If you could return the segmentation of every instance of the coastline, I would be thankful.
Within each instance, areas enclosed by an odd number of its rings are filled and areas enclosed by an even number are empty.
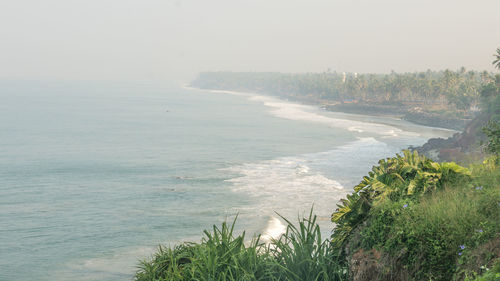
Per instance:
[[[474,143],[478,140],[471,134],[466,132],[471,131],[477,132],[478,128],[470,129],[471,125],[477,128],[476,120],[482,118],[479,116],[471,120],[447,118],[436,114],[433,115],[422,111],[414,112],[402,107],[391,105],[345,104],[326,102],[321,100],[306,98],[300,98],[296,96],[292,99],[278,95],[241,90],[230,90],[199,88],[189,85],[185,85],[184,88],[189,89],[203,90],[240,95],[260,95],[285,101],[314,107],[327,112],[351,115],[352,119],[356,119],[360,117],[368,118],[372,117],[392,119],[400,121],[406,121],[415,126],[421,126],[433,129],[448,131],[450,134],[438,136],[427,136],[424,144],[415,146],[411,144],[405,148],[420,153],[435,161],[451,161],[464,164],[482,157],[482,153],[477,151],[471,152]],[[370,123],[392,126],[405,130],[405,128],[399,125],[380,121],[374,122],[370,119]]]
[[[353,132],[356,139],[339,147],[300,155],[315,158],[319,157],[325,161],[331,161],[335,159],[342,163],[341,158],[335,158],[335,156],[341,157],[340,152],[346,148],[366,148],[366,154],[378,143],[390,143],[389,146],[395,146],[401,139],[404,144],[397,149],[390,152],[379,153],[377,159],[388,157],[394,153],[398,153],[416,144],[411,142],[405,143],[405,139],[420,138],[416,145],[423,144],[432,138],[450,136],[457,131],[445,128],[433,127],[416,124],[402,120],[399,116],[387,114],[374,116],[365,114],[347,113],[327,110],[313,103],[287,100],[281,97],[251,92],[199,88],[187,86],[182,86],[185,90],[204,91],[208,93],[234,95],[250,100],[260,102],[267,107],[270,114],[280,118],[298,121],[307,121]],[[237,167],[238,172],[243,168],[248,169],[249,165],[259,167],[258,171],[269,171],[269,166],[281,165],[289,159],[297,156],[287,156]],[[268,223],[260,232],[266,234],[275,233],[277,229],[282,229],[280,225],[276,223],[272,217]],[[231,181],[238,185],[243,180],[257,181],[253,172],[249,174],[243,173]],[[364,163],[373,163],[363,167],[367,172],[375,162],[363,158],[357,165]],[[294,171],[300,165],[286,168],[293,170],[293,174],[303,175],[303,170]],[[358,177],[356,176],[345,186],[349,188],[355,185]],[[317,205],[318,210],[330,210],[325,206]],[[282,177],[282,181],[293,181],[294,176],[287,179]],[[261,186],[271,186],[276,185],[271,182]],[[328,221],[326,213],[319,215]],[[310,159],[302,164],[315,162]],[[350,156],[357,153],[350,150]],[[260,166],[266,166],[265,170],[260,168]],[[335,186],[339,183],[332,183],[331,186]],[[342,166],[336,168],[342,170]],[[375,135],[373,137],[367,135]]]
[[[180,86],[185,89],[196,90],[202,90],[237,95],[257,95],[276,99],[287,102],[294,103],[301,105],[311,106],[319,110],[336,113],[351,115],[354,117],[366,117],[364,118],[376,117],[392,119],[400,121],[407,121],[413,125],[425,127],[438,130],[449,131],[451,135],[447,136],[451,138],[454,134],[459,133],[463,130],[454,126],[442,126],[431,124],[424,122],[418,122],[409,118],[405,118],[404,111],[393,106],[387,106],[387,109],[383,106],[374,105],[372,110],[367,110],[367,105],[352,104],[328,103],[314,99],[300,98],[291,99],[288,97],[259,92],[240,90],[231,90],[221,89],[201,88],[195,87],[189,84]],[[395,126],[392,124],[377,121],[372,123],[384,125]]]
[[[241,89],[223,89],[201,88],[188,84],[183,87],[194,89],[214,91],[222,91],[238,93],[250,93],[278,98],[286,101],[295,102],[306,105],[312,105],[327,111],[352,114],[357,114],[367,116],[385,117],[394,118],[407,121],[417,125],[421,125],[436,128],[441,128],[453,130],[457,132],[464,130],[467,124],[474,119],[468,119],[447,117],[441,114],[423,111],[421,108],[398,104],[384,105],[380,104],[360,103],[344,103],[306,96],[289,95],[285,96],[264,92],[256,92],[251,90]]]

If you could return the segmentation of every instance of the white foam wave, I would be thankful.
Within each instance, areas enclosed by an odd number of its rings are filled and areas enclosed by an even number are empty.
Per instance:
[[[271,238],[277,238],[285,231],[285,227],[280,220],[275,217],[275,212],[288,218],[296,217],[297,213],[306,213],[314,205],[315,213],[328,218],[336,203],[346,192],[338,181],[327,177],[309,166],[315,161],[305,155],[296,157],[286,157],[254,163],[249,163],[231,167],[224,170],[240,175],[227,180],[231,185],[233,192],[240,193],[253,199],[256,205],[251,209],[258,210],[260,219],[266,216],[269,220],[263,231],[263,240],[269,242]],[[330,228],[325,226],[325,231]],[[325,225],[329,224],[326,220]]]
[[[350,131],[352,131],[360,133],[364,132],[365,131],[355,126],[352,126],[347,129]]]
[[[253,101],[261,102],[266,106],[271,108],[271,114],[277,117],[291,120],[321,123],[332,127],[345,129],[349,131],[360,133],[372,133],[386,137],[396,137],[401,135],[410,136],[418,136],[419,134],[402,130],[393,126],[371,122],[366,122],[333,117],[320,114],[317,107],[288,102],[272,97],[250,93],[221,90],[211,90],[211,92],[229,94],[233,95],[244,96]]]
[[[316,172],[311,172],[309,167],[305,163],[304,159],[289,157],[282,158],[255,163],[245,164],[226,169],[243,175],[226,181],[233,182],[234,190],[247,190],[250,186],[254,195],[267,195],[275,193],[277,188],[282,192],[296,192],[303,191],[308,193],[318,189],[343,189],[339,183]]]
[[[285,233],[286,229],[286,227],[281,221],[281,220],[275,217],[270,217],[272,218],[268,221],[266,229],[263,235],[262,236],[262,240],[265,242],[269,242],[273,239],[279,239],[280,236]]]
[[[408,135],[410,133],[389,125],[345,119],[322,115],[316,112],[315,108],[308,106],[285,102],[276,102],[269,100],[273,98],[259,97],[256,100],[264,101],[264,105],[272,108],[271,113],[275,116],[291,120],[306,121],[325,124],[331,127],[346,129],[346,130],[359,133],[374,133],[378,135],[389,136],[397,136],[401,134]]]
[[[330,216],[338,201],[345,196],[358,181],[364,175],[377,163],[378,159],[391,155],[399,151],[398,147],[393,147],[372,137],[361,137],[353,142],[329,151],[300,155],[292,157],[284,157],[252,163],[243,164],[224,169],[226,171],[236,175],[227,181],[232,191],[249,197],[255,205],[250,208],[257,211],[256,219],[266,219],[267,223],[262,230],[263,238],[267,239],[274,238],[285,230],[276,219],[275,212],[287,218],[296,218],[298,213],[305,216],[314,204],[314,213],[320,216],[318,220],[326,236],[331,228]],[[347,190],[343,185],[348,186]]]

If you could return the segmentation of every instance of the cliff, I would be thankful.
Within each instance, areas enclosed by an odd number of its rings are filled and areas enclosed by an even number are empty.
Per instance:
[[[482,150],[481,144],[486,140],[484,135],[481,130],[488,122],[492,118],[490,114],[483,113],[478,116],[467,124],[462,132],[454,134],[453,136],[447,139],[439,138],[431,138],[423,146],[411,148],[417,151],[436,161],[452,161],[462,163],[470,163],[482,159],[485,155]]]

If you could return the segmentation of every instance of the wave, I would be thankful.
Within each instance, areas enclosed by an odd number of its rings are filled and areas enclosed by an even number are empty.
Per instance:
[[[314,213],[318,215],[318,221],[326,235],[331,228],[330,216],[338,201],[352,190],[343,186],[353,187],[361,177],[375,165],[380,158],[397,153],[399,149],[372,137],[360,137],[355,141],[328,151],[306,154],[290,157],[284,157],[252,163],[237,165],[222,170],[236,174],[233,178],[226,180],[230,185],[231,190],[249,198],[253,205],[248,207],[259,214],[250,219],[256,220],[255,225],[265,217],[267,222],[262,230],[263,236],[266,240],[275,238],[286,230],[275,212],[287,218],[307,215],[311,207],[314,206]],[[252,215],[250,211],[244,215]]]
[[[366,122],[326,116],[319,113],[317,107],[284,101],[277,98],[252,93],[232,91],[222,90],[210,90],[210,92],[228,94],[247,97],[249,100],[263,103],[263,104],[271,109],[270,113],[277,117],[290,120],[311,122],[324,124],[331,127],[346,129],[346,130],[357,133],[370,133],[386,137],[397,137],[402,135],[407,136],[419,136],[419,134],[402,130],[393,126],[372,122]]]
[[[261,220],[263,216],[267,216],[269,220],[263,232],[263,240],[268,241],[272,238],[277,238],[285,231],[285,227],[274,214],[274,211],[286,217],[296,216],[298,212],[305,212],[314,204],[316,212],[321,212],[326,216],[332,207],[345,193],[340,183],[323,175],[309,166],[307,157],[285,157],[256,163],[249,163],[224,169],[230,172],[240,174],[238,176],[225,181],[231,183],[231,190],[253,199],[256,205],[250,208],[260,213],[260,216],[253,219]]]
[[[388,125],[370,122],[365,122],[327,116],[314,112],[318,110],[313,106],[304,105],[293,103],[279,101],[271,97],[261,96],[256,95],[249,98],[250,100],[261,101],[266,106],[272,108],[271,114],[281,118],[299,121],[306,121],[325,124],[331,127],[345,129],[352,132],[359,133],[371,133],[388,137],[396,137],[400,135],[414,135],[418,136],[418,134],[405,131],[395,127]]]

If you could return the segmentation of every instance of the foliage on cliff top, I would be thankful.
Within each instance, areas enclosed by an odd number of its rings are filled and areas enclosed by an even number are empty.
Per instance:
[[[395,157],[380,160],[378,166],[374,166],[372,170],[368,175],[364,177],[360,184],[354,187],[354,192],[345,199],[342,199],[337,209],[332,216],[332,221],[337,224],[331,240],[340,247],[343,244],[346,237],[360,224],[367,218],[373,208],[387,201],[396,202],[409,202],[418,200],[422,195],[436,190],[442,188],[445,183],[457,181],[466,180],[470,177],[470,171],[454,163],[437,163],[423,156],[419,155],[417,151],[411,152],[407,150],[402,154]]]
[[[332,235],[332,242],[342,254],[350,255],[362,249],[366,250],[375,249],[385,254],[380,265],[387,272],[406,271],[407,276],[417,280],[450,280],[454,279],[461,280],[465,277],[484,270],[498,254],[489,254],[492,248],[500,246],[494,243],[486,247],[487,243],[500,235],[500,168],[496,165],[495,156],[482,163],[467,169],[452,163],[436,163],[418,154],[405,151],[403,155],[381,161],[342,203],[331,218],[337,224]]]

